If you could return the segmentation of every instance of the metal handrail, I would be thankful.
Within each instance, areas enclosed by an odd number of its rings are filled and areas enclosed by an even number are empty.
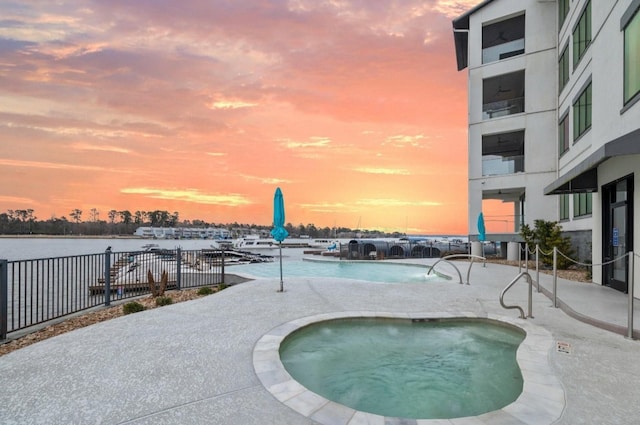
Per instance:
[[[528,272],[521,272],[504,288],[500,295],[500,299],[499,300],[502,307],[506,309],[518,309],[520,312],[520,318],[523,319],[529,318],[533,318],[532,313],[532,292],[533,284],[531,276]],[[516,305],[508,306],[504,304],[504,297],[507,291],[522,277],[526,277],[529,285],[528,308],[528,314],[525,318],[524,310],[520,306]]]
[[[451,264],[456,270],[459,276],[459,283],[463,284],[462,280],[462,276],[459,269],[453,262],[449,261],[449,259],[456,258],[468,258],[471,260],[468,268],[467,275],[466,284],[470,286],[469,280],[471,268],[473,264],[474,259],[482,259],[485,267],[486,267],[486,258],[484,257],[471,254],[453,254],[441,258],[429,268],[427,275],[429,275],[436,265],[441,262],[445,262]]]
[[[441,262],[444,262],[452,265],[455,269],[459,276],[459,283],[462,284],[463,284],[462,280],[462,276],[458,268],[452,262],[448,260],[443,257],[443,258],[440,259],[430,267],[427,273],[428,276],[436,265]]]

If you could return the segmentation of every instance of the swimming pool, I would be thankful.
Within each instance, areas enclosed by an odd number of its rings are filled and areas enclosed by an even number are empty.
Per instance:
[[[553,423],[561,417],[566,405],[564,390],[549,362],[548,354],[554,345],[554,339],[550,332],[526,320],[488,314],[480,316],[470,313],[438,312],[396,312],[354,311],[326,313],[300,318],[280,325],[263,335],[254,346],[253,363],[256,375],[266,390],[284,405],[315,422],[325,425],[345,424],[349,425],[399,423],[442,424],[443,419],[425,419],[401,418],[362,411],[328,399],[298,382],[285,368],[280,357],[280,347],[288,336],[311,325],[338,319],[358,319],[365,318],[388,319],[400,319],[408,321],[451,320],[477,320],[483,323],[491,322],[523,331],[524,339],[518,347],[516,357],[523,383],[522,391],[515,401],[502,408],[477,416],[444,420],[452,424],[474,423],[480,425],[492,425],[498,423]]]
[[[524,332],[488,321],[468,320],[413,320],[370,318],[355,318],[319,322],[301,329],[287,336],[280,347],[281,362],[292,377],[310,390],[326,398],[357,410],[385,416],[418,419],[445,419],[478,415],[499,409],[515,401],[522,391],[522,375],[516,361],[516,350],[524,338]]]
[[[447,279],[433,273],[427,275],[428,267],[419,265],[394,263],[379,261],[348,261],[326,260],[302,259],[298,260],[291,260],[283,262],[283,277],[320,277],[354,279],[382,283],[420,283],[436,281],[446,281]],[[247,275],[260,278],[275,278],[280,276],[280,265],[277,258],[275,262],[238,265],[230,266],[226,271],[230,273]]]

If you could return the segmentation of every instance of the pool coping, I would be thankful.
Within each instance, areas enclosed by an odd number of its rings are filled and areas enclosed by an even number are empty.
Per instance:
[[[326,313],[301,318],[279,325],[260,338],[254,346],[253,355],[253,364],[256,375],[263,385],[277,400],[302,415],[323,425],[403,425],[407,424],[424,425],[445,425],[523,424],[530,425],[552,423],[560,418],[566,405],[565,392],[559,380],[553,372],[548,357],[553,345],[552,335],[544,328],[537,326],[526,320],[489,314],[482,316],[467,312],[454,313],[448,312],[411,313],[359,311]],[[348,318],[437,319],[483,319],[514,326],[524,331],[526,335],[517,351],[517,360],[523,376],[523,391],[514,402],[500,409],[477,416],[448,419],[412,419],[388,417],[360,411],[329,400],[309,390],[291,377],[282,364],[279,353],[280,345],[289,334],[308,325],[322,321]]]

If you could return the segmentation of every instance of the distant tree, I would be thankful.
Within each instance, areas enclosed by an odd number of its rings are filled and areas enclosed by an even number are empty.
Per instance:
[[[114,223],[115,225],[115,220],[118,214],[119,213],[115,210],[113,209],[108,212],[109,223],[113,225]]]
[[[137,225],[142,225],[144,222],[144,215],[145,215],[143,211],[137,210],[134,214],[134,223]]]
[[[174,211],[174,212],[169,218],[169,220],[168,225],[171,227],[175,227],[178,225],[179,221],[179,213],[178,211]]]
[[[99,220],[99,212],[96,208],[92,208],[90,211],[90,221],[93,222],[98,222]]]
[[[82,215],[82,211],[79,209],[75,209],[71,211],[69,215],[73,219],[76,224],[80,223]]]

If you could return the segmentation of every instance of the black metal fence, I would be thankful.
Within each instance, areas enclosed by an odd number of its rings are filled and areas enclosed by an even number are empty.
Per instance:
[[[7,334],[100,305],[109,306],[112,302],[149,294],[153,283],[159,286],[166,271],[166,289],[184,289],[224,283],[224,250],[182,250],[178,248],[127,252],[113,252],[109,249],[103,253],[73,256],[12,261],[0,260],[0,339],[6,339]]]

